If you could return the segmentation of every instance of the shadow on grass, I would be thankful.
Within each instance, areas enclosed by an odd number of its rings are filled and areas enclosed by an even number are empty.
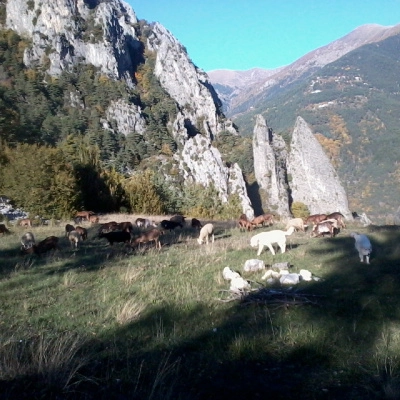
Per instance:
[[[371,237],[373,252],[370,265],[360,263],[351,237],[323,238],[320,248],[314,247],[313,255],[316,259],[323,253],[331,252],[330,269],[321,281],[301,284],[295,289],[283,289],[288,299],[282,302],[253,302],[251,293],[245,301],[236,301],[214,310],[200,303],[184,311],[168,304],[134,321],[96,338],[88,340],[76,357],[91,354],[91,359],[81,368],[67,388],[44,387],[42,375],[0,382],[0,398],[95,399],[229,399],[258,398],[281,399],[394,399],[400,396],[397,370],[399,363],[395,355],[400,345],[390,325],[400,323],[400,269],[399,252],[400,233],[381,230],[377,236]],[[289,300],[298,294],[313,297],[315,304],[293,303]]]

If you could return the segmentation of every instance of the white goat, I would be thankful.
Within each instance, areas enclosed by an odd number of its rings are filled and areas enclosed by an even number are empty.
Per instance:
[[[35,239],[33,233],[29,232],[27,232],[21,237],[21,241],[22,249],[26,249],[32,247],[35,243]]]
[[[265,245],[268,247],[273,255],[275,255],[275,251],[272,244],[277,243],[280,248],[282,253],[285,253],[286,247],[286,236],[290,235],[294,232],[295,228],[291,227],[286,231],[278,230],[274,230],[260,233],[252,237],[249,244],[253,247],[259,247],[257,254],[259,257]]]
[[[286,230],[290,228],[292,225],[296,230],[300,230],[304,232],[307,225],[305,225],[303,219],[301,218],[293,218],[288,220],[286,226]]]
[[[362,262],[364,261],[364,257],[365,255],[366,263],[369,264],[370,255],[372,251],[372,247],[371,243],[369,239],[366,235],[353,232],[349,235],[355,239],[355,247],[359,254],[360,260]]]
[[[68,238],[71,244],[71,247],[74,248],[78,248],[78,244],[81,240],[81,236],[80,233],[75,230],[73,230],[68,233]]]
[[[208,245],[209,239],[211,237],[212,244],[214,241],[214,228],[213,224],[209,223],[208,223],[201,228],[200,232],[199,237],[197,240],[199,244],[202,244],[204,240]]]

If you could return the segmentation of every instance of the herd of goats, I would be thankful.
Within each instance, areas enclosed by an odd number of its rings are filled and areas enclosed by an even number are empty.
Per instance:
[[[106,239],[111,246],[115,243],[125,243],[135,248],[142,244],[154,242],[156,248],[161,249],[160,237],[167,231],[172,231],[178,227],[182,228],[186,225],[185,217],[181,215],[175,215],[168,220],[164,219],[158,224],[151,220],[138,217],[134,223],[127,221],[118,223],[114,221],[99,224],[99,216],[91,211],[78,211],[73,219],[76,226],[69,224],[65,225],[65,235],[73,248],[78,249],[79,243],[88,239],[88,230],[82,226],[84,222],[92,225],[99,226],[97,237]],[[319,214],[311,215],[306,218],[293,218],[286,221],[286,230],[275,230],[262,232],[253,236],[250,241],[251,247],[258,247],[258,255],[260,255],[264,247],[268,247],[271,253],[275,255],[274,243],[278,245],[283,254],[286,249],[286,237],[297,231],[304,231],[312,224],[311,237],[317,237],[329,234],[332,238],[339,232],[341,228],[345,228],[344,216],[339,212],[329,214]],[[37,243],[32,232],[27,232],[21,238],[21,253],[26,254],[33,254],[40,255],[54,249],[59,249],[59,238],[52,235]],[[259,226],[263,227],[272,225],[276,222],[274,214],[263,214],[250,220],[243,213],[238,220],[238,226],[240,230],[251,231]],[[211,222],[204,225],[197,219],[193,218],[190,223],[191,227],[199,231],[198,244],[214,242],[214,226]],[[356,233],[350,233],[355,240],[355,246],[359,254],[361,263],[365,259],[368,264],[372,246],[367,236]],[[32,221],[28,219],[19,220],[19,225],[26,228],[32,227]],[[9,234],[10,232],[4,224],[0,224],[0,234]],[[135,228],[139,228],[139,234],[135,235]]]

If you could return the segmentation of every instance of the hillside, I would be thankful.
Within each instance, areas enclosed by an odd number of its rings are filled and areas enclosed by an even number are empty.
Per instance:
[[[394,35],[380,42],[362,46],[320,69],[307,79],[301,79],[259,101],[249,110],[240,114],[233,118],[243,135],[252,135],[254,116],[260,113],[264,116],[273,130],[289,139],[297,116],[302,116],[310,126],[321,142],[336,167],[348,194],[351,208],[379,215],[392,214],[397,210],[399,194],[398,185],[391,184],[400,177],[398,164],[399,156],[400,134],[396,110],[400,108],[399,73],[400,35]]]

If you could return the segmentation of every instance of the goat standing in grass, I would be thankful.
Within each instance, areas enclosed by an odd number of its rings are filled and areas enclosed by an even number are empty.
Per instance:
[[[68,240],[70,241],[71,247],[77,249],[78,247],[78,243],[80,242],[81,238],[81,237],[80,233],[75,230],[73,230],[68,233]]]
[[[160,236],[163,235],[163,231],[154,228],[149,231],[143,233],[138,237],[132,240],[131,241],[132,248],[137,246],[141,243],[148,243],[154,241],[156,248],[161,249],[161,247]]]
[[[365,257],[366,263],[369,264],[370,255],[372,251],[372,246],[370,241],[368,237],[365,235],[353,232],[349,235],[355,239],[355,247],[359,254],[360,260],[362,262],[364,262],[364,255]]]
[[[204,240],[207,245],[210,237],[213,244],[214,242],[214,228],[213,224],[209,223],[208,223],[201,228],[199,237],[197,240],[199,244],[202,244]]]
[[[286,231],[278,230],[274,230],[260,233],[252,237],[249,244],[253,247],[259,247],[257,254],[259,257],[265,245],[268,247],[273,255],[275,255],[275,251],[272,245],[276,243],[280,248],[282,253],[285,253],[286,249],[286,237],[290,235],[294,232],[295,228],[291,227]]]
[[[21,238],[21,242],[22,248],[21,246],[21,251],[23,251],[29,248],[34,247],[32,246],[36,243],[35,240],[33,233],[29,232],[26,232]]]

